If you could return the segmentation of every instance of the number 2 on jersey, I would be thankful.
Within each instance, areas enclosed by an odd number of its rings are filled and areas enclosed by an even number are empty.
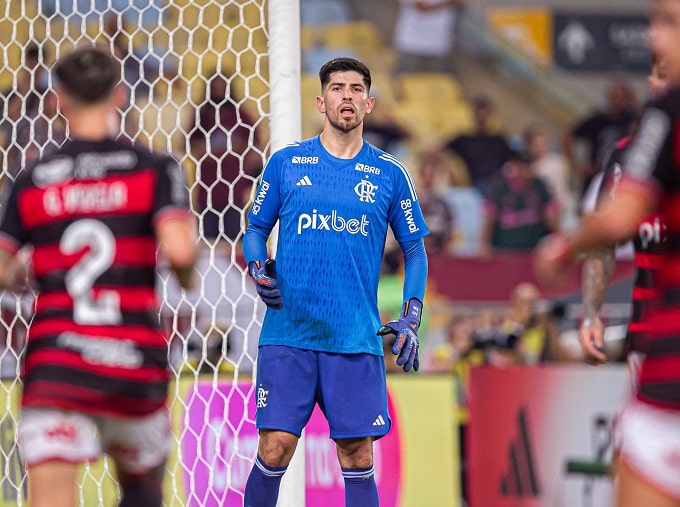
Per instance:
[[[95,298],[93,286],[97,278],[107,270],[113,263],[115,255],[115,237],[109,228],[102,222],[91,219],[83,219],[70,224],[64,232],[60,241],[60,251],[65,255],[76,254],[85,247],[89,247],[89,251],[83,255],[75,265],[70,268],[65,277],[66,290],[74,301],[74,321],[79,324],[88,325],[110,325],[122,322],[122,315],[120,309],[120,297],[117,292],[109,290],[100,290]]]

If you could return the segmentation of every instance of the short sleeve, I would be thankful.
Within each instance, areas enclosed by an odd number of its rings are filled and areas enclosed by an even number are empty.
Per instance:
[[[624,168],[624,175],[627,179],[631,179],[640,182],[651,183],[653,179],[663,188],[667,182],[673,176],[669,170],[673,168],[673,163],[659,163],[671,156],[671,142],[672,120],[668,113],[661,108],[651,107],[646,110],[641,119],[639,128],[633,140],[625,160]]]
[[[154,213],[155,219],[168,215],[188,213],[190,205],[188,189],[185,174],[180,163],[173,157],[167,156],[160,159],[157,169],[156,196],[155,194]]]

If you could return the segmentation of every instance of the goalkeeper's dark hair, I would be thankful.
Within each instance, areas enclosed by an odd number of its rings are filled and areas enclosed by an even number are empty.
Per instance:
[[[53,70],[56,77],[58,87],[67,95],[84,104],[94,104],[104,100],[112,94],[121,77],[121,66],[118,60],[108,50],[96,45],[88,45],[76,48],[59,59]]]
[[[370,71],[365,64],[351,57],[338,57],[332,59],[324,64],[319,71],[319,75],[322,91],[329,82],[331,74],[335,72],[342,72],[355,71],[362,75],[364,84],[369,92],[372,83]]]

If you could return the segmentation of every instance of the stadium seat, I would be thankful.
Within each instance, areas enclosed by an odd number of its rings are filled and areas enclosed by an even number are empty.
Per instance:
[[[329,48],[348,48],[353,50],[364,59],[369,58],[382,50],[382,40],[377,28],[374,24],[368,21],[354,21],[350,22],[332,24],[323,28],[323,45]]]
[[[330,48],[323,46],[317,46],[304,51],[303,50],[302,61],[302,68],[303,72],[312,73],[318,73],[321,66],[332,58],[341,57],[349,57],[358,58],[358,55],[351,49],[343,47]]]
[[[458,100],[453,102],[434,102],[430,103],[429,107],[432,111],[435,123],[441,134],[444,139],[449,139],[462,133],[470,131],[474,125],[472,112],[467,102],[463,100]]]
[[[395,117],[401,124],[406,125],[412,134],[412,138],[407,143],[416,151],[433,148],[440,144],[443,140],[441,134],[436,127],[436,123],[433,118],[433,112],[430,108],[419,102],[397,101],[393,109],[393,113]]]
[[[462,99],[464,94],[462,86],[454,77],[447,73],[408,73],[400,75],[397,79],[398,96],[406,100],[419,100],[422,98],[428,98],[436,101],[449,103],[456,102]]]
[[[393,78],[389,72],[380,68],[374,70],[374,66],[370,66],[372,79],[371,95],[375,96],[380,107],[389,107],[392,111],[397,106],[393,83]]]
[[[301,0],[300,5],[301,24],[306,25],[324,25],[334,23],[341,23],[348,22],[352,20],[351,10],[348,4],[342,0]]]

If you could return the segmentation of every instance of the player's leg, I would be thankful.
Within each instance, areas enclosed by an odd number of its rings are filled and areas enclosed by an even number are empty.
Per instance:
[[[278,498],[280,482],[293,456],[300,434],[310,418],[316,401],[317,380],[317,352],[282,346],[263,346],[258,350],[257,369],[257,402],[256,425],[259,431],[258,454],[247,481],[244,496],[244,507],[275,507]]]
[[[365,437],[356,439],[336,439],[336,446],[338,458],[340,464],[345,486],[346,507],[378,507],[379,501],[377,486],[375,480],[373,462],[373,437]]]
[[[31,465],[27,467],[28,487],[28,502],[31,507],[76,507],[76,486],[79,463],[74,463],[58,460],[53,460],[35,465]]]
[[[617,454],[618,458],[617,469],[617,507],[633,507],[637,506],[654,507],[680,507],[680,483],[677,479],[680,475],[680,413],[676,411],[666,410],[637,401],[632,401],[622,412],[617,420],[616,429],[618,445]]]
[[[165,461],[163,463],[143,474],[138,474],[130,473],[117,466],[117,477],[122,493],[122,497],[118,507],[137,507],[141,506],[150,507],[160,507],[162,504],[162,484],[165,471]]]
[[[118,481],[122,492],[120,507],[132,507],[136,506],[157,507],[162,506],[162,485],[166,460],[169,452],[171,439],[171,428],[169,415],[167,407],[162,408],[146,416],[122,419],[104,418],[98,419],[98,423],[103,449],[115,462]]]
[[[675,498],[665,493],[639,475],[627,464],[625,460],[621,460],[618,465],[617,507],[680,507],[680,499]]]
[[[19,417],[18,436],[23,460],[27,467],[29,504],[33,507],[74,507],[76,503],[77,474],[80,463],[97,458],[100,453],[96,426],[93,420],[82,414],[57,410],[31,408],[22,410]]]
[[[370,507],[379,506],[378,494],[373,465],[373,440],[384,436],[389,430],[391,423],[387,409],[387,396],[384,361],[382,357],[365,354],[342,355],[338,354],[320,354],[321,398],[319,402],[329,422],[331,438],[335,440],[345,485],[346,507]]]
[[[244,507],[274,507],[277,503],[281,480],[293,456],[299,437],[290,433],[282,431],[261,429],[259,435],[258,454],[247,481],[244,496]]]

